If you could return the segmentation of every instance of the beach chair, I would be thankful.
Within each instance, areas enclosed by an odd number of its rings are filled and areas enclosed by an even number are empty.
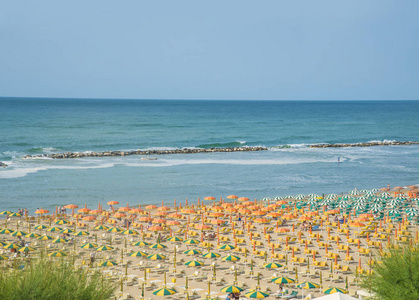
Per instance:
[[[291,291],[291,293],[286,295],[282,296],[282,298],[289,299],[297,298],[298,292],[299,291]]]

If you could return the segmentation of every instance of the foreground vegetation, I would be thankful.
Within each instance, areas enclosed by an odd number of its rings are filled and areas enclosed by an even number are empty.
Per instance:
[[[419,249],[415,248],[405,247],[406,248],[395,249],[391,249],[389,253],[381,255],[379,259],[382,263],[376,264],[372,267],[373,275],[362,277],[362,287],[376,294],[376,299],[389,300],[411,300],[409,299],[415,300],[419,299]]]
[[[12,269],[0,272],[0,299],[30,300],[33,299],[54,300],[58,299],[69,300],[75,299],[82,300],[102,300],[111,298],[115,290],[117,285],[103,278],[99,270],[92,271],[88,269],[75,268],[69,259],[63,258],[56,260],[42,258],[27,265],[24,269]]]

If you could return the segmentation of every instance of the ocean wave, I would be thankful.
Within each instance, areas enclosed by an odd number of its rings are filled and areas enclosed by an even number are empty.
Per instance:
[[[220,143],[216,143],[202,144],[195,147],[197,148],[219,148],[238,147],[242,147],[245,143],[246,145],[246,141],[236,141],[232,142]]]
[[[61,148],[49,147],[34,147],[36,148],[31,148],[27,150],[26,151],[26,152],[31,153],[42,153],[49,154],[56,153],[63,150]]]

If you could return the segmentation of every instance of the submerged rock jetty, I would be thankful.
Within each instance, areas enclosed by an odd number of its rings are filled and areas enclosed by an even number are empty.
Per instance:
[[[268,150],[268,148],[259,146],[247,146],[245,147],[238,147],[216,148],[203,148],[191,149],[187,148],[168,150],[144,150],[122,151],[89,152],[72,152],[52,154],[27,155],[22,158],[43,158],[62,159],[76,158],[95,157],[114,157],[119,156],[142,155],[158,155],[181,154],[208,153],[219,152],[231,152],[254,151],[261,151]]]
[[[380,146],[401,145],[415,145],[419,144],[419,141],[371,141],[373,142],[356,143],[336,144],[321,144],[311,145],[310,148],[330,148],[349,147],[363,147]]]

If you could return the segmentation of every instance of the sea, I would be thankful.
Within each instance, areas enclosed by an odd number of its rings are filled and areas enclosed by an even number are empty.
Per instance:
[[[0,169],[0,210],[15,210],[26,207],[31,215],[38,207],[53,210],[59,205],[72,204],[93,208],[110,201],[117,200],[122,205],[159,204],[171,205],[174,201],[194,203],[208,196],[225,198],[231,194],[252,199],[271,198],[313,193],[317,194],[344,193],[354,189],[368,189],[419,184],[419,145],[333,148],[310,148],[311,144],[332,143],[359,143],[373,141],[419,141],[419,101],[237,101],[84,99],[0,98],[0,161],[9,166]],[[231,147],[266,146],[268,151],[161,155],[155,160],[143,160],[138,156],[68,159],[22,158],[26,155],[117,150]]]

